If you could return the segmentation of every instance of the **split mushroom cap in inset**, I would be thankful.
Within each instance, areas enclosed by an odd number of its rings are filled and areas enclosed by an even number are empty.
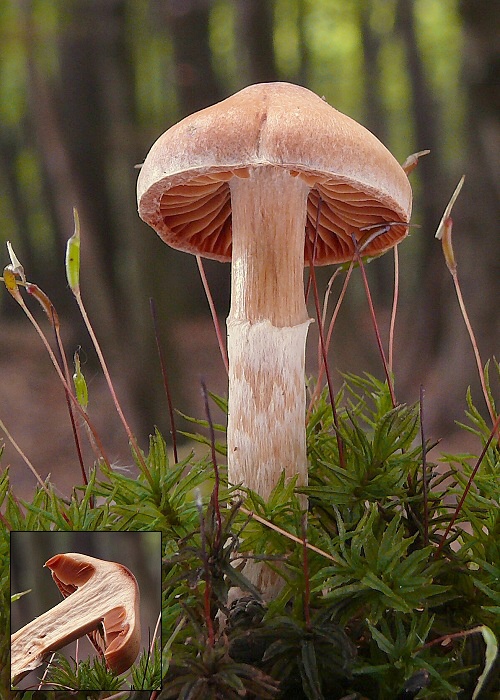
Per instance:
[[[39,616],[11,636],[11,674],[13,686],[30,671],[38,667],[49,653],[56,651],[82,636],[89,635],[94,644],[103,654],[108,668],[118,675],[131,667],[139,653],[141,634],[140,630],[139,591],[136,579],[127,567],[118,563],[103,560],[77,553],[56,554],[44,564],[51,570],[54,580],[65,599],[53,608]],[[97,643],[99,628],[103,633],[102,643]]]
[[[309,257],[318,265],[351,261],[359,247],[364,257],[376,257],[399,242],[408,232],[412,196],[407,174],[374,135],[305,88],[285,83],[269,83],[250,86],[220,103],[189,116],[163,134],[152,147],[142,167],[137,186],[139,215],[172,247],[221,261],[231,261],[231,308],[228,320],[229,389],[227,439],[229,482],[249,487],[266,499],[284,471],[286,478],[297,477],[298,487],[307,484],[307,462],[305,440],[305,342],[310,321],[304,299],[303,268]],[[252,582],[265,585],[260,576]]]
[[[350,261],[354,253],[352,234],[360,241],[372,227],[391,224],[386,232],[374,238],[362,253],[368,257],[379,255],[395,245],[407,234],[412,197],[409,181],[397,161],[375,136],[355,121],[331,107],[324,100],[305,88],[285,83],[265,83],[248,87],[219,103],[187,117],[164,133],[152,147],[142,167],[138,181],[139,215],[172,247],[221,261],[231,261],[232,229],[230,179],[247,177],[251,169],[272,164],[304,179],[310,187],[307,203],[305,242],[311,248],[316,237],[314,263],[320,265]],[[320,217],[317,223],[318,201],[321,197]]]

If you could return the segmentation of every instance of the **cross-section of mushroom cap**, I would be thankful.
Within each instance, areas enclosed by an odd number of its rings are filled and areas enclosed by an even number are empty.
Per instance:
[[[33,620],[11,636],[11,666],[12,682],[16,683],[29,671],[37,668],[48,654],[85,635],[89,635],[95,646],[103,653],[107,666],[116,674],[125,672],[134,662],[139,652],[141,635],[140,631],[139,590],[136,580],[131,571],[121,564],[103,560],[77,553],[57,554],[45,563],[65,599],[53,608]],[[97,629],[102,629],[102,642],[97,644]]]
[[[413,197],[407,176],[397,161],[373,134],[305,88],[286,83],[265,83],[250,86],[221,102],[189,116],[165,132],[152,147],[141,169],[138,181],[139,215],[172,247],[222,261],[231,260],[232,225],[230,179],[248,177],[250,169],[268,165],[278,166],[305,180],[310,187],[305,232],[305,246],[314,251],[314,262],[319,265],[350,261],[354,254],[353,233],[361,247],[368,238],[372,239],[363,249],[363,256],[370,257],[380,255],[407,235]]]

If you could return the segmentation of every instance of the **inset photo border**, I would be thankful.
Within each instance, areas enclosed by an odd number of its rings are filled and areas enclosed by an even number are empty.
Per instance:
[[[156,690],[161,688],[161,532],[101,532],[93,531],[31,532],[13,531],[10,536],[11,631],[15,641],[21,639],[27,659],[32,652],[36,657],[40,645],[45,650],[44,639],[46,632],[41,629],[32,634],[27,626],[25,637],[19,635],[19,631],[72,596],[82,595],[83,588],[97,581],[97,568],[111,578],[104,585],[114,589],[110,595],[110,610],[116,608],[122,612],[122,593],[125,600],[134,599],[135,584],[125,571],[122,585],[112,586],[124,571],[121,567],[106,566],[105,561],[120,564],[134,575],[139,591],[140,629],[137,634],[140,638],[139,652],[130,669],[114,673],[110,666],[111,653],[105,659],[104,652],[122,631],[120,622],[113,613],[94,630],[63,646],[55,655],[47,653],[42,664],[16,679],[16,690]],[[81,614],[67,626],[73,607],[67,603],[56,610],[61,612],[60,628],[65,635],[67,629],[78,630]],[[58,611],[47,619],[53,625],[59,626]],[[56,558],[49,567],[44,564],[58,555],[71,556]],[[128,660],[122,659],[115,664],[127,665]],[[16,658],[22,655],[16,642]],[[91,557],[100,562],[94,562],[86,558]]]

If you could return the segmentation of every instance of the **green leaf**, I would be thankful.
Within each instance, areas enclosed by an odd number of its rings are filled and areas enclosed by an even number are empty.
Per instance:
[[[485,665],[483,671],[478,679],[472,698],[472,700],[476,700],[484,686],[490,672],[493,667],[498,654],[498,643],[496,638],[491,629],[485,625],[479,628],[486,646],[485,661]]]
[[[319,676],[316,657],[316,653],[313,641],[310,639],[304,639],[301,645],[301,662],[299,667],[301,672],[303,689],[309,700],[325,700],[321,689],[321,684]]]
[[[32,589],[29,589],[22,592],[15,594],[11,595],[11,602],[14,602],[18,600],[23,596],[31,592]]]

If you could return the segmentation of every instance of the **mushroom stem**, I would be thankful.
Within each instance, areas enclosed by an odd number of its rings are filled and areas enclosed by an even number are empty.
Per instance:
[[[229,481],[234,484],[242,483],[267,500],[283,469],[286,477],[298,476],[298,486],[307,484],[307,468],[305,430],[305,342],[310,321],[305,304],[303,282],[306,205],[310,188],[301,178],[278,166],[265,165],[250,170],[249,178],[233,178],[230,183],[232,202],[232,303],[228,319],[229,393],[227,440]]]

